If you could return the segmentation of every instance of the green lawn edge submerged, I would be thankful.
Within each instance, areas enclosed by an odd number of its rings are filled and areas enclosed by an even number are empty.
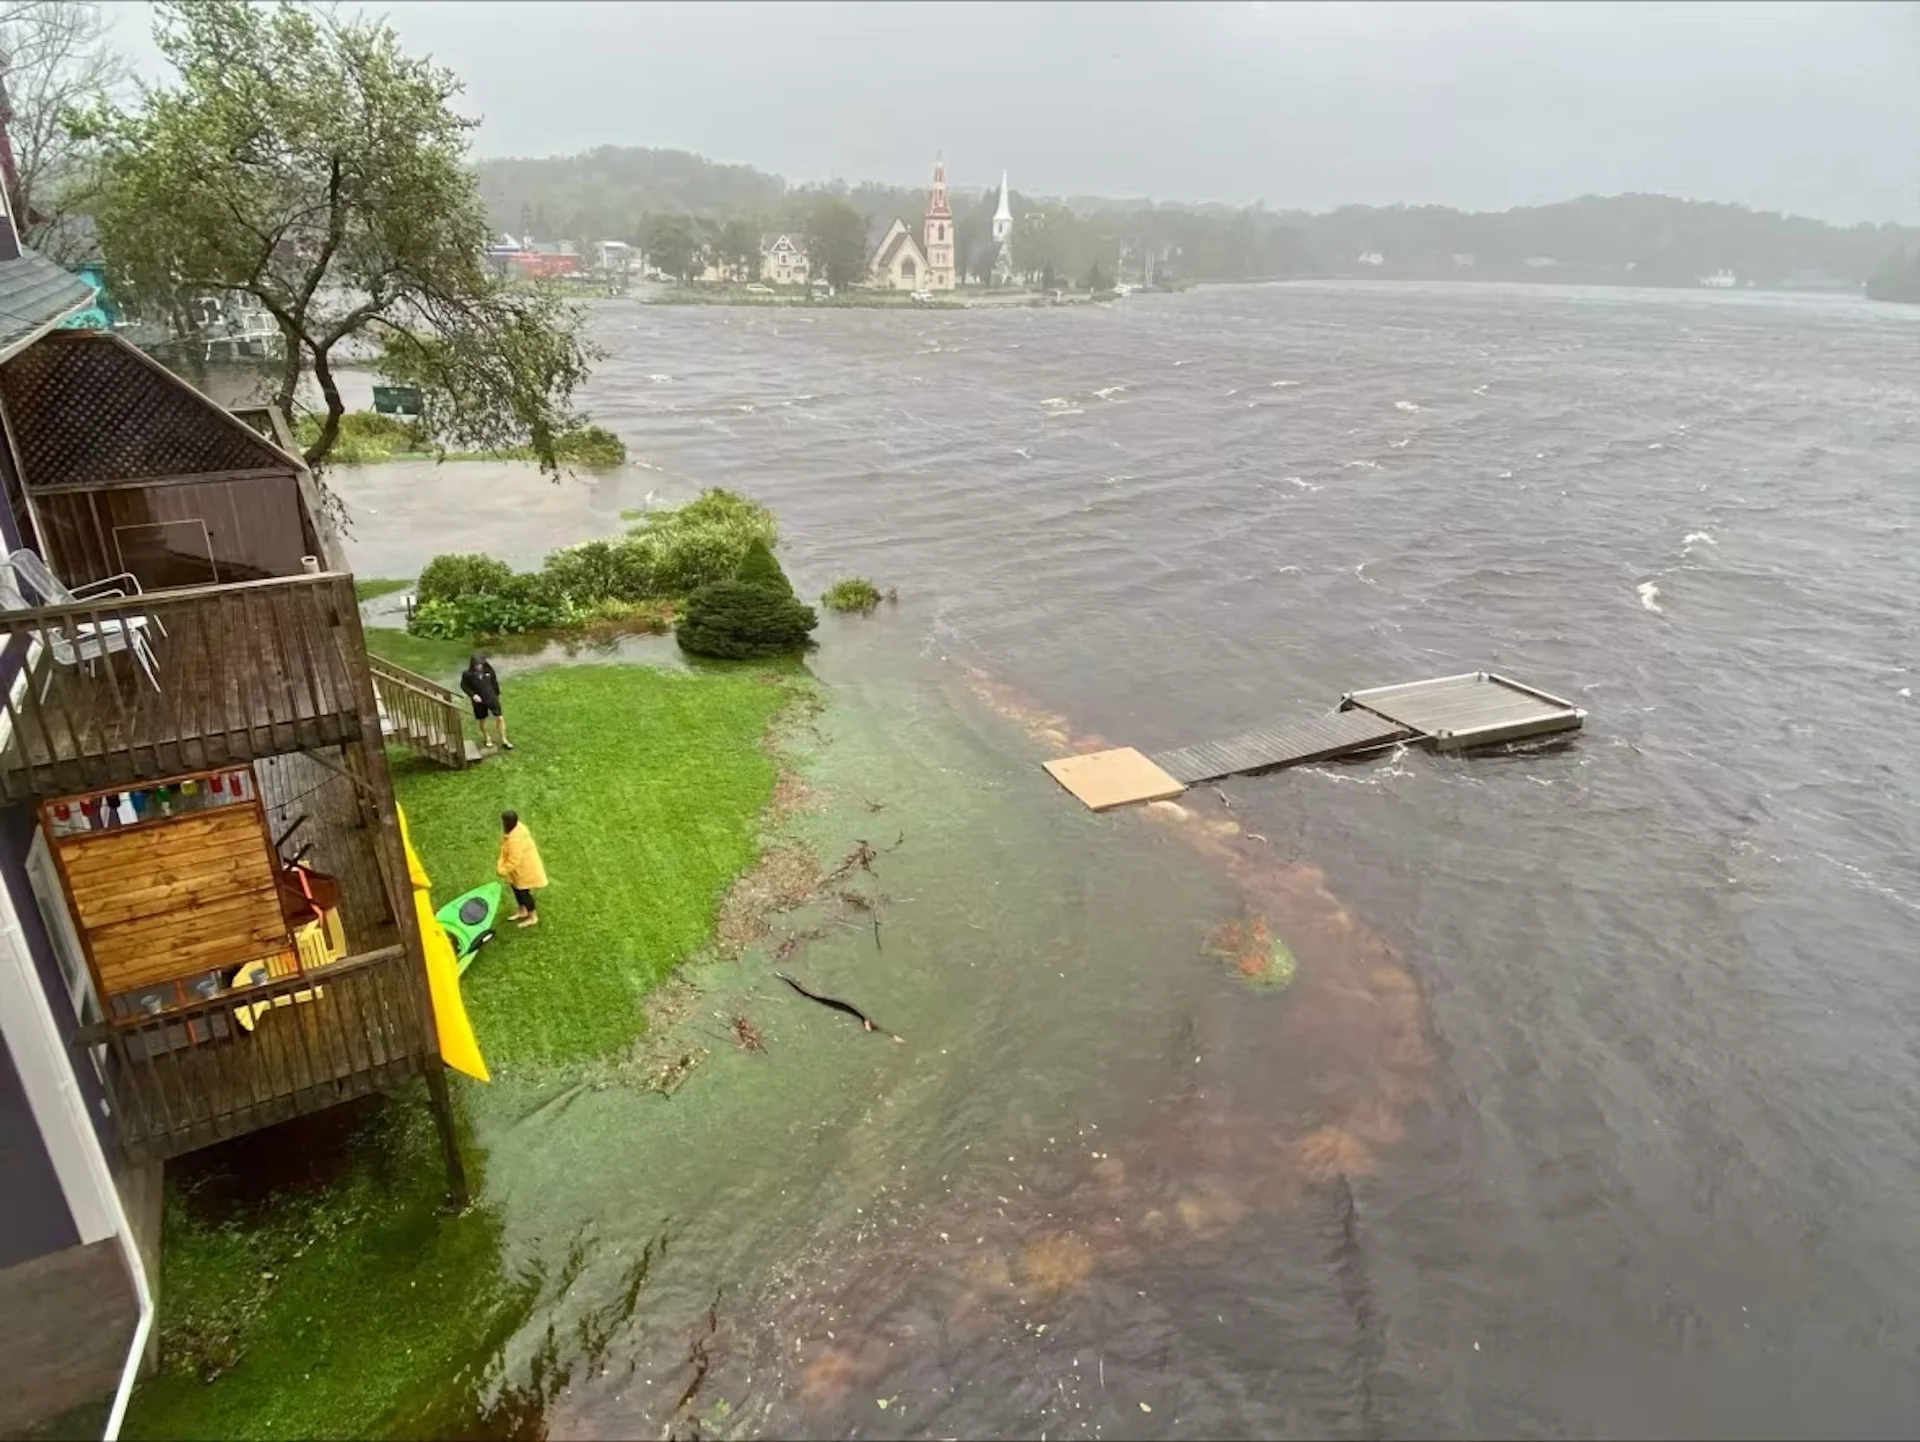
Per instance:
[[[498,1348],[525,1314],[528,1281],[501,1275],[499,1222],[482,1204],[455,1218],[443,1210],[444,1178],[421,1087],[374,1099],[241,1140],[251,1157],[212,1151],[170,1166],[162,1296],[162,1367],[138,1392],[124,1433],[129,1437],[383,1437],[457,1424]],[[513,752],[459,773],[400,762],[395,787],[439,902],[493,875],[501,808],[518,808],[538,839],[553,883],[543,895],[543,925],[525,933],[508,925],[468,972],[462,991],[495,1077],[618,1055],[642,1033],[645,993],[713,942],[719,906],[733,880],[756,861],[779,767],[766,742],[777,717],[809,686],[803,673],[737,666],[688,672],[604,664],[548,667],[508,678]],[[296,1167],[238,1205],[223,1193],[310,1141],[310,1128],[350,1133],[322,1177]],[[476,1183],[486,1160],[467,1150]],[[455,1092],[462,1111],[475,1087]]]

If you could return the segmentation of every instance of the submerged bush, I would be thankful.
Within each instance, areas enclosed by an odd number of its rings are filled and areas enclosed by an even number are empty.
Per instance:
[[[882,594],[872,582],[863,578],[845,578],[834,582],[820,598],[822,605],[831,610],[842,613],[869,613],[877,607],[882,599]]]
[[[799,650],[805,646],[819,619],[814,609],[775,589],[727,579],[699,589],[690,596],[677,629],[678,643],[689,654],[732,660],[757,658]]]

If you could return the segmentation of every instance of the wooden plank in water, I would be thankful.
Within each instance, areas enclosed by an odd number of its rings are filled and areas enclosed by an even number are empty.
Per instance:
[[[1124,747],[1045,762],[1045,770],[1092,810],[1099,811],[1130,803],[1171,798],[1182,794],[1186,787],[1132,747]]]
[[[1411,736],[1405,725],[1358,709],[1306,719],[1287,726],[1249,732],[1226,740],[1157,753],[1151,759],[1167,776],[1189,785],[1249,772],[1308,763],[1380,747]]]

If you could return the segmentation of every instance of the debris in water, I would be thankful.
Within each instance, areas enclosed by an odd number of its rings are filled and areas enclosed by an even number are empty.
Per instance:
[[[741,1049],[752,1052],[766,1053],[767,1049],[763,1031],[750,1019],[743,1015],[735,1015],[731,1020],[729,1028],[735,1042]]]
[[[781,972],[775,972],[777,976],[799,994],[820,1004],[847,1014],[860,1021],[864,1029],[870,1031],[883,1031],[863,1011],[849,1003],[838,999],[812,992],[790,976]],[[883,1032],[897,1042],[903,1042],[904,1038],[891,1033]]]

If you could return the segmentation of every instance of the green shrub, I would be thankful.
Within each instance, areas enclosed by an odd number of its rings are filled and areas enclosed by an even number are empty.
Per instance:
[[[395,454],[424,449],[426,443],[416,421],[367,411],[344,412],[329,460],[337,463],[352,464],[384,460]],[[295,441],[303,449],[313,444],[322,429],[324,416],[307,412],[297,418],[294,427]]]
[[[613,467],[623,464],[627,458],[627,446],[617,435],[599,426],[583,425],[558,436],[555,444],[556,458],[563,463],[589,467]]]
[[[638,565],[644,566],[651,594],[662,597],[684,596],[701,586],[732,577],[756,538],[769,547],[777,545],[778,527],[771,513],[760,503],[714,488],[675,510],[651,514],[629,533]]]
[[[513,583],[515,574],[509,564],[482,554],[448,554],[434,557],[421,572],[416,587],[417,598],[423,604],[433,601],[449,601],[472,595],[496,593]]]
[[[545,559],[544,574],[551,589],[582,605],[602,600],[639,601],[655,598],[658,593],[649,556],[632,536],[615,539],[591,541],[555,551]]]
[[[795,595],[794,589],[764,539],[755,537],[750,543],[732,578],[745,584],[764,587],[790,597]]]
[[[690,596],[676,632],[680,648],[693,655],[732,660],[771,656],[805,648],[819,619],[814,609],[775,589],[735,580],[723,580],[698,589]]]
[[[863,578],[847,578],[835,581],[821,597],[821,604],[831,610],[843,613],[869,613],[877,607],[882,599],[882,594],[872,582]]]
[[[471,594],[452,599],[421,602],[407,624],[412,634],[433,639],[460,639],[473,636],[507,635],[566,626],[575,619],[575,609],[564,599],[547,594],[538,576],[514,576],[514,584],[497,593]]]

